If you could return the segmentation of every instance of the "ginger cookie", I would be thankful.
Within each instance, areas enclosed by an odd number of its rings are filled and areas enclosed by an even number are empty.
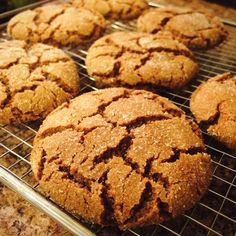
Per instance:
[[[44,117],[59,105],[75,96],[79,89],[79,77],[75,63],[61,50],[50,46],[39,43],[32,45],[27,44],[23,41],[14,40],[0,43],[0,124],[17,123],[25,122],[39,119]]]
[[[189,9],[173,7],[165,7],[161,8],[151,9],[147,11],[139,17],[137,25],[139,31],[154,34],[160,31],[168,31],[172,34],[173,38],[178,40],[183,43],[190,48],[195,49],[204,49],[211,48],[219,44],[226,38],[228,34],[226,30],[218,17],[205,14],[205,13],[200,12]]]
[[[199,129],[191,120],[186,117],[183,111],[166,99],[153,93],[142,90],[133,90],[122,88],[109,88],[84,94],[59,107],[45,119],[36,136],[31,157],[32,169],[43,191],[60,205],[90,222],[102,225],[115,225],[124,230],[130,228],[159,223],[182,213],[199,200],[207,189],[211,179],[211,165],[210,156],[206,153]]]
[[[114,19],[133,19],[137,17],[142,14],[142,12],[148,8],[148,2],[145,0],[71,0],[72,5],[76,7],[84,7],[88,9],[96,10],[97,11],[106,17]]]
[[[90,48],[86,59],[86,63],[88,74],[96,79],[98,86],[125,86],[150,85],[167,88],[172,90],[181,88],[189,82],[198,72],[198,66],[194,59],[193,55],[189,49],[181,43],[177,41],[162,35],[153,35],[141,33],[127,32],[116,32],[98,39]]]
[[[210,79],[206,82],[200,85],[194,92],[191,97],[190,104],[191,110],[197,121],[202,123],[206,125],[208,133],[230,148],[236,149],[236,76],[229,73],[224,73]]]
[[[67,5],[47,5],[32,10],[28,10],[20,13],[13,17],[9,22],[7,27],[7,31],[10,36],[15,39],[24,40],[28,42],[41,42],[49,44],[58,45],[77,45],[89,41],[93,40],[99,37],[105,28],[105,21],[102,15],[94,11],[82,8],[78,9]]]

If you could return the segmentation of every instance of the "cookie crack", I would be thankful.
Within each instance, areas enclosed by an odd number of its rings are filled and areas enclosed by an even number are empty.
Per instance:
[[[65,56],[64,58],[57,59],[44,61],[40,61],[42,57],[42,56],[38,57],[37,58],[37,62],[32,64],[26,63],[20,63],[23,64],[27,64],[29,67],[30,73],[34,72],[37,68],[41,68],[45,66],[50,66],[51,64],[62,63],[66,63],[71,61],[71,59],[70,58]],[[28,51],[26,51],[28,57],[30,56]],[[45,50],[45,51],[49,51],[52,49],[47,49],[49,50]]]
[[[10,105],[8,106],[7,106],[4,108],[9,107],[11,108],[11,113],[12,113],[14,117],[17,117],[17,119],[19,122],[23,122],[22,116],[24,115],[25,116],[29,115],[29,116],[33,117],[32,120],[35,120],[40,118],[42,113],[36,115],[36,114],[31,111],[23,113],[18,107],[11,107]],[[16,118],[12,118],[10,120],[11,123],[14,123],[16,121]]]
[[[152,157],[146,160],[146,164],[144,168],[144,171],[143,176],[145,177],[149,177],[152,166],[152,164],[154,160],[159,158],[159,153],[158,156],[156,158]]]
[[[32,84],[27,84],[25,85],[19,89],[17,89],[13,92],[14,91],[10,92],[10,95],[12,99],[13,99],[15,95],[19,93],[23,93],[28,90],[35,92],[34,91],[39,87],[37,86],[41,86],[39,85],[41,84],[36,81],[34,81],[36,82],[32,81]]]
[[[14,117],[18,117],[18,118],[21,122],[22,115],[27,116],[25,115],[29,115],[33,117],[32,119],[40,119],[45,112],[46,111],[41,111],[41,113],[35,113],[35,110],[24,112],[17,107],[15,106],[11,106],[14,96],[20,93],[23,93],[27,91],[31,91],[34,92],[34,96],[36,89],[41,85],[39,84],[34,84],[30,86],[27,86],[23,88],[19,91],[18,91],[12,95],[11,96],[8,103],[3,109],[7,107],[11,109],[11,111],[14,116]],[[53,104],[54,108],[58,106],[58,105],[55,100],[54,100]],[[51,89],[50,91],[56,99],[57,96]],[[16,118],[13,118],[13,122],[14,124],[14,119]]]
[[[59,16],[64,14],[66,10],[66,8],[62,9],[61,10],[61,11],[53,16],[49,19],[47,19],[49,20],[43,23],[47,23],[50,27],[51,25],[51,24],[53,21],[54,20]],[[37,8],[34,10],[33,11],[37,13],[34,19],[34,22],[38,25],[42,22],[40,21],[39,20],[40,16],[42,12],[42,10],[39,6],[39,8]]]
[[[60,133],[66,130],[70,129],[74,130],[75,128],[76,127],[72,124],[68,124],[70,125],[60,126],[59,126],[51,128],[46,129],[44,132],[39,135],[37,135],[37,139],[41,139],[41,140],[45,138],[53,135],[57,133]]]
[[[235,77],[232,73],[228,72],[225,73],[214,81],[218,82],[217,83],[223,84],[229,82],[227,81],[232,81],[233,79],[235,86],[236,84],[236,78],[234,81],[234,77]]]
[[[163,220],[165,221],[171,218],[172,216],[172,215],[169,211],[169,207],[168,203],[166,203],[160,200],[162,199],[158,198],[157,199],[157,207],[159,210],[159,216],[163,222]]]
[[[65,83],[64,82],[61,78],[55,75],[48,73],[50,72],[42,71],[43,76],[49,80],[53,82],[55,82],[55,84],[65,92],[69,94],[75,94],[75,92],[73,88],[71,88]]]
[[[172,118],[176,117],[180,117],[179,118],[183,116],[183,112],[179,110],[172,108],[165,108],[164,106],[164,111],[162,112],[166,112],[172,116],[174,117]]]
[[[122,56],[123,53],[122,50],[121,51],[117,52],[119,53],[113,52],[108,53],[104,52],[98,55],[96,55],[93,57],[90,58],[92,59],[96,59],[100,57],[108,56],[115,57],[113,58],[117,59]],[[93,48],[97,48],[107,46],[105,45],[100,45],[96,46],[97,45],[93,46]],[[121,48],[119,47],[115,47],[119,49]]]
[[[46,157],[47,155],[45,150],[43,149],[41,149],[41,155],[40,155],[41,157],[38,165],[37,174],[37,179],[40,180],[42,179],[43,173],[44,167],[45,169]]]
[[[207,27],[195,30],[198,32],[201,32],[202,31],[214,29],[214,27],[212,26],[208,26],[210,27]]]
[[[134,69],[134,71],[138,70],[139,69],[144,66],[145,66],[146,63],[150,60],[151,56],[152,55],[147,55],[147,56],[143,58],[140,60],[140,64],[136,65]]]
[[[79,122],[76,124],[72,124],[50,128],[47,129],[40,134],[37,135],[37,138],[42,140],[43,139],[47,137],[51,136],[57,133],[60,133],[68,129],[70,129],[75,130],[79,132],[83,132],[83,136],[87,134],[97,128],[102,127],[100,126],[96,126],[90,129],[80,129],[78,126],[78,125],[84,118],[88,118],[100,114],[104,119],[103,114],[103,113],[107,106],[108,106],[113,102],[125,97],[126,95],[123,94],[114,98],[113,99],[113,100],[106,103],[104,103],[99,106],[98,107],[97,111],[92,114],[89,116],[85,116],[80,118],[82,119],[77,121]],[[69,110],[69,107],[71,103],[71,101],[66,104]],[[107,121],[105,121],[109,124],[113,124]],[[127,95],[128,97],[128,94]]]
[[[151,176],[148,177],[150,178],[155,182],[157,182],[161,184],[165,191],[166,190],[167,192],[169,185],[169,183],[167,178],[163,177],[162,173],[157,172],[155,173]]]
[[[96,112],[92,115],[96,115],[100,114],[103,118],[105,118],[103,112],[104,114],[105,109],[111,104],[114,102],[119,101],[121,99],[125,98],[129,98],[130,94],[126,91],[124,91],[124,93],[120,95],[115,97],[110,101],[106,103],[104,103],[99,106],[98,107],[97,112]]]
[[[201,139],[202,139],[202,133],[200,129],[196,123],[189,117],[186,117],[187,120],[193,132]]]
[[[63,176],[62,178],[65,179],[67,179],[80,186],[80,187],[85,189],[91,192],[91,188],[92,180],[84,177],[83,175],[76,175],[71,173],[70,166],[62,165],[58,167],[58,171],[65,174]]]
[[[163,28],[169,21],[172,17],[165,17],[165,19],[164,17],[160,23],[161,27]],[[156,33],[157,33],[157,32],[156,31]]]
[[[1,67],[0,69],[6,69],[6,70],[15,65],[18,65],[21,58],[22,57],[18,57],[15,61],[10,63],[5,66]],[[6,81],[9,79],[5,78],[5,82]]]
[[[61,24],[58,24],[57,27],[54,27],[53,30],[51,30],[49,34],[46,38],[42,39],[43,35],[42,34],[38,36],[42,37],[41,38],[41,41],[44,43],[50,44],[56,46],[60,46],[58,42],[57,43],[55,39],[54,41],[54,35],[57,30],[61,27]],[[44,30],[44,32],[49,29],[50,29],[50,25],[49,24],[46,30]],[[52,40],[53,38],[53,42]]]
[[[160,115],[143,116],[141,116],[132,121],[125,125],[128,131],[130,131],[139,127],[143,125],[144,125],[157,121],[172,119],[174,117],[163,114],[160,114]]]
[[[9,87],[8,80],[4,81],[5,80],[0,80],[0,83],[4,86],[4,90],[6,90],[2,92],[6,95],[6,97],[0,104],[0,109],[4,109],[11,100],[11,93],[9,89]]]
[[[22,22],[18,21],[16,22],[11,24],[11,28],[9,25],[7,29],[9,35],[12,35],[13,28],[19,24],[22,24]]]
[[[115,210],[114,203],[115,201],[113,197],[109,195],[110,186],[108,184],[104,183],[101,191],[102,191],[101,195],[100,196],[102,203],[104,206],[104,211],[102,215],[102,220],[104,225],[118,224],[116,218],[115,219],[114,208]]]
[[[139,54],[143,54],[147,50],[142,47],[138,42],[140,38],[140,37],[137,38],[129,39],[129,41],[135,41],[136,45],[140,47],[140,49],[143,49],[141,50],[136,50],[131,47],[127,47],[123,45],[121,45],[118,43],[117,43],[111,38],[107,40],[106,41],[107,44],[105,45],[110,44],[112,44],[117,48],[121,49],[122,53],[121,53],[120,57],[125,53],[127,52]]]
[[[215,113],[210,117],[209,118],[208,120],[200,121],[200,126],[204,128],[205,129],[207,129],[213,126],[217,125],[220,117],[220,108],[221,104],[222,104],[226,101],[224,100],[222,101],[217,104]]]
[[[205,149],[202,147],[192,147],[186,150],[182,150],[175,148],[172,149],[173,153],[172,155],[171,155],[166,159],[162,161],[160,162],[162,163],[173,163],[177,161],[178,160],[179,160],[181,154],[192,155],[190,156],[197,155],[199,153],[205,153]]]
[[[105,151],[100,155],[99,156],[95,156],[93,160],[93,167],[90,169],[93,170],[96,166],[97,165],[102,162],[107,163],[107,161],[117,155],[117,156],[121,156],[125,161],[125,155],[132,143],[132,137],[129,135],[126,136],[120,140],[119,144],[115,147],[114,148],[110,148]]]
[[[174,49],[159,47],[154,47],[156,48],[152,48],[148,50],[150,54],[151,53],[152,54],[154,52],[160,52],[173,53],[174,56],[178,56],[181,55],[185,56],[193,60],[194,60],[194,56],[193,55],[190,51],[178,49]]]
[[[169,22],[172,17],[166,17],[164,18],[163,18],[159,25],[158,24],[157,28],[155,28],[149,33],[154,34],[155,34],[163,30],[165,25]]]
[[[152,197],[152,186],[150,182],[149,181],[145,184],[145,188],[142,193],[140,198],[139,203],[135,204],[131,210],[130,212],[130,216],[129,218],[125,220],[124,224],[130,223],[131,222],[136,221],[137,215],[140,210],[144,208],[147,203]]]

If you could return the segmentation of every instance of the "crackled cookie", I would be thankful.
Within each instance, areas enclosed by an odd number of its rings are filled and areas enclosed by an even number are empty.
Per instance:
[[[207,131],[217,139],[223,143],[230,148],[236,149],[236,76],[229,73],[223,73],[225,74],[218,75],[199,86],[195,92],[192,95],[190,102],[190,107],[192,112],[196,118],[197,121],[202,123],[207,126]]]
[[[102,15],[94,11],[82,8],[78,8],[70,7],[66,5],[47,5],[32,10],[28,10],[18,14],[11,19],[8,24],[7,29],[8,34],[13,38],[16,39],[26,40],[28,42],[43,42],[48,44],[61,45],[76,45],[86,41],[92,40],[98,38],[101,34],[105,27],[105,21]]]
[[[167,31],[171,32],[172,36],[176,39],[183,43],[187,46],[191,48],[204,49],[210,48],[215,46],[222,42],[227,36],[227,32],[223,25],[220,21],[218,17],[213,16],[209,15],[199,12],[188,9],[173,7],[167,7],[161,8],[151,9],[139,17],[137,25],[139,31],[154,34],[160,31]]]
[[[121,88],[110,88],[84,94],[59,107],[45,119],[36,136],[31,158],[33,172],[43,190],[57,203],[76,214],[93,223],[104,225],[116,225],[123,230],[129,228],[159,223],[177,215],[192,207],[195,202],[199,200],[206,190],[211,179],[211,171],[210,156],[206,153],[199,129],[191,120],[187,119],[183,111],[166,99],[150,92],[142,90],[132,90]]]
[[[79,78],[75,64],[62,50],[46,45],[40,43],[32,45],[27,44],[23,41],[14,40],[0,43],[0,124],[17,123],[25,122],[43,118],[56,107],[66,101],[72,98],[77,94],[79,87]]]
[[[98,40],[90,47],[86,60],[86,64],[89,75],[95,78],[99,86],[104,86],[108,85],[113,86],[132,86],[148,84],[171,89],[178,89],[182,87],[194,77],[198,71],[198,66],[194,59],[192,53],[183,44],[162,35],[153,35],[141,33],[121,32],[117,32],[112,34],[105,36]]]
[[[99,12],[103,15],[110,18],[115,19],[132,19],[138,17],[144,10],[148,8],[148,4],[146,0],[71,0],[71,3],[76,7],[84,7],[90,9],[95,10]]]

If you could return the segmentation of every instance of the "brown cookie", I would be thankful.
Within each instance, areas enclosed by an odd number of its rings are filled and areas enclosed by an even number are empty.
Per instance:
[[[222,142],[228,147],[231,148],[236,149],[236,76],[229,73],[224,73],[213,78],[204,83],[197,88],[191,96],[190,105],[191,110],[194,115],[199,123],[201,122],[207,125],[207,129],[210,135],[212,135],[217,139]]]
[[[84,7],[90,9],[95,10],[99,12],[103,15],[110,18],[115,19],[132,19],[138,17],[144,10],[148,8],[148,4],[146,0],[71,0],[71,3],[76,7]]]
[[[149,84],[170,89],[178,89],[182,87],[190,81],[195,76],[198,71],[198,66],[193,57],[192,53],[182,44],[175,40],[156,35],[156,36],[148,34],[128,32],[117,32],[106,36],[96,41],[90,48],[86,59],[86,63],[88,74],[96,79],[99,85],[122,86],[132,86]]]
[[[74,213],[93,223],[104,225],[116,225],[122,229],[159,223],[183,212],[191,207],[195,202],[199,200],[208,187],[211,177],[210,156],[206,153],[199,129],[191,120],[187,119],[183,111],[166,99],[147,91],[141,90],[132,90],[121,88],[110,88],[84,94],[61,106],[49,115],[41,126],[35,139],[31,159],[33,172],[43,190],[59,204]]]
[[[219,18],[214,16],[208,15],[203,13],[188,9],[173,7],[166,7],[162,8],[151,9],[139,17],[137,25],[139,31],[154,34],[160,31],[169,31],[173,37],[183,43],[190,48],[205,49],[213,47],[220,43],[226,38],[228,34],[222,23],[220,22]]]
[[[61,50],[48,45],[40,44],[29,45],[22,41],[15,40],[2,43],[0,43],[0,124],[15,123],[30,121],[45,117],[50,112],[59,105],[72,98],[77,94],[79,87],[79,77],[75,63]]]
[[[105,21],[102,15],[94,11],[82,8],[79,9],[65,5],[48,5],[31,10],[28,10],[18,14],[11,19],[8,24],[7,29],[8,34],[15,39],[25,40],[28,42],[43,42],[48,44],[61,45],[69,45],[71,44],[76,45],[81,43],[85,41],[92,40],[98,38],[101,34],[105,27]]]

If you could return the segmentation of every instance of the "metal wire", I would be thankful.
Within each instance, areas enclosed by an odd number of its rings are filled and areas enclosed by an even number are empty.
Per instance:
[[[212,162],[214,166],[213,177],[212,183],[202,200],[191,209],[181,216],[169,222],[157,225],[124,232],[114,229],[114,235],[134,235],[138,236],[145,235],[149,235],[153,236],[158,235],[226,235],[233,236],[236,232],[236,218],[235,214],[236,208],[236,152],[225,148],[211,137],[203,130],[204,137],[207,149],[212,156]],[[32,146],[32,142],[40,123],[34,122],[29,124],[22,124],[18,126],[0,126],[0,167],[4,166],[9,173],[13,176],[17,176],[21,183],[26,184],[36,191],[35,194],[38,195],[38,183],[34,178],[32,172],[29,159]],[[192,93],[200,84],[211,77],[223,72],[230,71],[236,74],[236,28],[231,26],[227,26],[230,35],[227,41],[223,43],[218,47],[214,49],[206,51],[195,51],[194,53],[200,67],[199,75],[185,88],[181,91],[177,92],[163,91],[157,91],[162,95],[168,98],[181,108],[186,111],[187,115],[191,116],[189,109],[189,100]],[[84,61],[87,54],[87,48],[79,48],[63,48],[77,63],[81,79],[81,87],[80,94],[89,91],[97,90],[94,78],[89,77],[86,72],[86,68]],[[119,30],[135,30],[133,21],[131,23],[115,21],[110,24],[107,33]],[[106,231],[106,229],[86,224],[86,227],[92,231],[99,234]],[[0,26],[2,29],[0,41],[8,39],[4,28],[6,24]],[[72,216],[62,209],[52,208],[62,212],[70,217]],[[58,215],[53,218],[60,221]],[[156,6],[154,3],[150,5]]]

